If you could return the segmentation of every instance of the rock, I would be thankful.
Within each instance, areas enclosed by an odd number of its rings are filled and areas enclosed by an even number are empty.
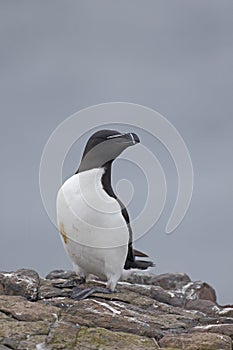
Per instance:
[[[189,310],[196,310],[208,315],[218,315],[221,310],[214,302],[208,300],[204,300],[197,299],[193,300],[190,300],[186,302],[185,308]]]
[[[162,287],[158,286],[137,285],[121,282],[120,284],[120,288],[118,288],[121,292],[121,287],[123,286],[123,290],[128,290],[131,292],[140,294],[144,296],[146,296],[161,302],[164,303],[175,306],[179,306],[181,307],[184,305],[185,301],[184,295],[179,291],[173,290],[164,290]]]
[[[152,286],[150,292],[151,290],[150,296],[154,299],[163,303],[164,303],[175,306],[183,307],[185,303],[185,298],[183,294],[181,292],[172,290],[172,291],[165,290],[161,287],[156,287]]]
[[[38,300],[51,298],[58,297],[70,297],[72,293],[73,292],[69,289],[64,288],[64,289],[54,287],[52,281],[50,280],[45,280],[41,279],[40,288],[39,286],[38,295]]]
[[[81,347],[89,346],[93,344],[95,348],[99,348],[98,347],[100,343],[104,349],[125,349],[132,350],[136,349],[141,350],[145,349],[152,350],[158,348],[153,340],[148,338],[139,336],[137,335],[127,334],[119,332],[114,332],[101,328],[81,328],[78,334],[77,345]]]
[[[153,277],[154,279],[156,275],[148,273],[137,273],[133,272],[128,274],[123,278],[122,277],[122,281],[127,282],[133,284],[139,284],[152,285]]]
[[[187,285],[188,282],[191,282],[189,276],[183,273],[167,273],[159,275],[149,274],[137,273],[133,273],[128,276],[127,275],[126,281],[133,283],[152,285],[160,286],[161,287],[166,290],[173,289],[179,289],[186,285]]]
[[[191,282],[188,276],[184,274],[165,274],[161,275],[145,274],[134,274],[130,277],[133,282],[123,281],[118,284],[116,293],[105,294],[101,293],[95,293],[85,300],[77,301],[71,298],[73,284],[77,276],[71,271],[56,270],[49,273],[45,279],[39,277],[35,271],[29,270],[19,270],[11,273],[1,272],[0,278],[0,349],[26,350],[38,350],[123,349],[156,349],[161,348],[169,350],[187,349],[231,349],[233,321],[231,306],[223,307],[217,304],[214,288],[203,282]],[[92,277],[88,282],[79,286],[85,288],[103,286],[103,282]]]
[[[15,349],[19,347],[20,342],[25,341],[27,341],[29,337],[32,337],[38,335],[42,335],[47,336],[49,331],[50,326],[48,322],[41,321],[35,322],[27,322],[12,320],[7,322],[3,323],[0,324],[0,343],[11,348],[11,349]]]
[[[96,326],[114,331],[120,331],[145,336],[158,338],[171,331],[179,333],[184,331],[191,326],[197,325],[198,317],[188,312],[180,310],[176,313],[170,313],[162,311],[163,304],[152,302],[146,313],[142,308],[142,304],[131,303],[120,301],[95,298],[78,301],[66,311],[62,312],[61,320],[65,322],[72,322],[83,326],[87,326],[91,327]],[[158,305],[160,305],[162,309],[158,310]],[[147,299],[146,304],[149,304],[149,299]]]
[[[26,337],[26,339],[20,341],[19,344],[17,348],[17,350],[46,350],[46,349],[41,347],[43,346],[39,344],[44,344],[47,337],[47,335],[30,335]]]
[[[163,334],[162,330],[160,330],[156,319],[152,315],[148,316],[140,313],[136,306],[127,307],[124,303],[116,301],[106,301],[95,299],[90,299],[88,300],[84,300],[77,302],[68,310],[63,312],[61,320],[65,322],[72,322],[84,326],[95,327],[95,326],[113,331],[129,333],[144,336],[154,337]],[[178,328],[184,325],[180,322],[175,322],[175,317],[168,317],[170,318],[159,322],[166,323],[163,325],[168,327],[174,322],[173,326]]]
[[[52,280],[55,279],[69,279],[76,278],[77,276],[75,272],[73,271],[56,270],[52,271],[44,278]]]
[[[165,273],[167,274],[163,274],[156,276],[153,280],[153,285],[158,285],[164,289],[166,290],[170,290],[179,289],[181,288],[189,282],[191,281],[188,275],[187,275],[183,273]]]
[[[209,316],[202,313],[201,312],[202,316],[199,320],[199,325],[206,326],[206,325],[223,324],[233,324],[233,318],[223,317],[220,316],[219,313]]]
[[[4,345],[0,345],[0,350],[9,350],[9,347],[7,347]]]
[[[204,282],[196,281],[198,282],[191,282],[184,286],[183,288],[183,292],[186,300],[193,300],[198,299],[209,300],[215,303],[216,303],[216,293],[214,289],[208,284]]]
[[[195,332],[205,332],[207,331],[211,333],[217,333],[229,336],[233,339],[233,324],[216,324],[212,325],[202,326],[197,326],[190,331]]]
[[[221,316],[233,318],[233,307],[227,307],[229,306],[225,307],[218,313],[221,315]]]
[[[36,300],[37,298],[38,291],[40,280],[38,273],[33,270],[24,269],[20,269],[15,272],[9,272],[11,273],[4,272],[0,272],[0,295],[18,295],[23,296],[29,300]]]
[[[204,333],[195,333],[193,334],[171,335],[167,335],[162,338],[159,342],[159,344],[162,348],[167,347],[175,347],[179,349],[192,350],[232,350],[232,342],[230,337],[218,334]]]
[[[56,322],[48,335],[48,336],[45,343],[46,348],[48,347],[54,349],[74,349],[74,348],[77,344],[77,339],[80,328],[80,326],[79,325],[74,323],[66,322],[60,321],[62,322]]]
[[[60,310],[53,306],[43,304],[45,303],[36,302],[31,302],[22,297],[16,296],[0,296],[0,309],[1,313],[3,313],[7,316],[14,320],[29,322],[35,322],[39,321],[52,322],[59,316]]]
[[[45,299],[42,301],[46,304],[44,305],[51,305],[65,310],[68,309],[75,304],[75,301],[73,299],[64,297],[53,297],[55,298]]]
[[[60,323],[55,326],[52,331],[49,335],[45,345],[54,350],[63,349],[110,349],[108,350],[117,349],[135,349],[142,350],[144,349],[153,350],[159,347],[155,345],[153,340],[148,338],[135,335],[118,332],[114,332],[98,327],[94,328],[80,327],[76,325],[65,323]]]

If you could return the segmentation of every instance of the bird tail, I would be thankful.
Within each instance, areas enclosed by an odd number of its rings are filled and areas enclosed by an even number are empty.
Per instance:
[[[131,268],[145,270],[149,268],[150,267],[154,267],[155,265],[152,261],[136,260],[134,261],[130,261],[128,267],[130,270]]]

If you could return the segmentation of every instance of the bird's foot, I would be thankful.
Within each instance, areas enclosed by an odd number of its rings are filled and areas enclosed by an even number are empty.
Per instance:
[[[110,289],[100,287],[96,287],[88,288],[84,289],[79,287],[77,287],[73,288],[73,289],[71,298],[77,300],[82,300],[86,298],[95,293],[99,293],[110,294],[113,292],[109,290]]]

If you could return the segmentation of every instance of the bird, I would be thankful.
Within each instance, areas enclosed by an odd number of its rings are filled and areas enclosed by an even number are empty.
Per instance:
[[[114,292],[118,281],[123,275],[125,270],[136,269],[145,270],[155,265],[152,261],[138,260],[137,257],[149,257],[144,253],[133,248],[133,234],[127,209],[115,193],[112,186],[112,165],[115,159],[125,150],[129,147],[137,145],[141,141],[136,133],[124,133],[114,130],[103,129],[98,131],[91,135],[86,144],[78,170],[71,177],[67,179],[58,191],[56,204],[57,212],[57,223],[64,247],[73,265],[73,269],[84,283],[87,276],[91,274],[107,281],[105,292]],[[77,299],[82,299],[94,291],[89,289],[86,293],[77,288],[73,295]]]

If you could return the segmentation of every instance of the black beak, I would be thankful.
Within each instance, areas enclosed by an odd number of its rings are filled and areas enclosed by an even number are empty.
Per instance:
[[[134,133],[125,133],[119,134],[121,133],[114,135],[108,137],[108,139],[114,139],[120,142],[127,143],[133,145],[134,145],[141,142],[138,136]]]
[[[127,133],[129,134],[124,134],[127,136],[128,140],[132,142],[133,145],[141,142],[140,141],[140,140],[137,134],[133,133]]]

